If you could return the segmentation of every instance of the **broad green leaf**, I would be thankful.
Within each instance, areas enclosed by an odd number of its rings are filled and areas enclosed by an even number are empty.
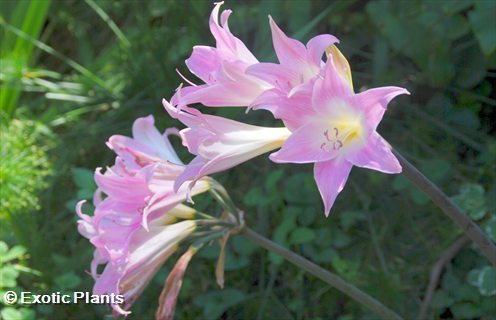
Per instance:
[[[432,301],[431,303],[433,308],[438,309],[443,309],[449,307],[454,303],[454,299],[445,291],[441,289],[437,290],[436,290],[433,296]]]
[[[2,241],[0,241],[0,256],[2,256],[6,255],[8,251],[8,247],[6,243]]]
[[[465,301],[478,302],[479,299],[480,301],[480,296],[476,288],[467,284],[460,284],[457,288],[457,289],[452,291],[451,294],[455,301]]]
[[[467,282],[472,285],[474,286],[478,286],[479,282],[479,280],[480,270],[476,269],[472,269],[467,275]]]
[[[222,314],[229,308],[247,299],[246,293],[236,289],[225,289],[221,291],[210,291],[207,293],[197,296],[194,300],[194,304],[198,306],[203,308],[203,317],[206,319],[219,319]]]
[[[345,211],[347,212],[340,213],[340,220],[342,228],[347,231],[348,230],[353,226],[360,221],[362,221],[366,220],[366,218],[365,214],[361,211]]]
[[[17,279],[19,275],[19,272],[11,265],[7,265],[0,268],[0,288],[11,288],[16,286],[17,284]]]
[[[81,278],[71,271],[55,278],[55,282],[56,286],[62,290],[72,289],[77,287],[81,282]]]
[[[279,244],[284,246],[287,245],[287,239],[288,235],[296,226],[296,216],[294,212],[292,212],[285,215],[285,218],[279,226],[275,229],[273,236],[273,240]],[[282,263],[284,259],[280,256],[272,252],[269,252],[269,258],[273,263],[278,264]]]
[[[428,160],[421,164],[421,171],[428,177],[435,182],[438,183],[451,176],[452,171],[452,167],[450,163],[444,160],[440,159],[431,159],[433,160]]]
[[[265,188],[269,191],[276,187],[277,182],[283,177],[284,173],[285,173],[283,169],[278,169],[276,170],[271,172],[267,177],[265,181]]]
[[[88,169],[84,168],[73,168],[72,171],[74,182],[80,189],[84,189],[91,190],[93,191],[96,190],[96,185],[94,181],[94,172]]]
[[[336,228],[334,228],[330,231],[331,233],[331,238],[332,238],[331,242],[332,246],[336,247],[337,248],[343,248],[349,245],[351,241],[351,240],[350,236],[341,230]]]
[[[300,225],[307,226],[311,226],[314,222],[318,215],[319,214],[321,214],[320,210],[312,206],[308,206],[298,214],[298,222]]]
[[[455,319],[471,319],[476,318],[481,316],[482,312],[482,311],[477,305],[470,303],[460,303],[451,307],[450,309],[453,314]]]
[[[478,284],[480,293],[485,296],[491,296],[496,295],[496,267],[486,266],[480,271],[479,276],[479,282]]]
[[[10,307],[5,307],[7,308],[3,308],[0,313],[2,319],[7,320],[23,320],[22,316],[20,311],[14,308]]]
[[[259,248],[256,244],[249,240],[244,237],[232,237],[233,238],[229,240],[234,250],[238,253],[245,256],[248,256],[255,252],[255,251],[259,249]]]
[[[496,48],[496,20],[494,17],[496,10],[496,2],[480,0],[476,2],[475,9],[468,14],[470,24],[473,31],[485,55],[488,56],[493,53]]]
[[[304,227],[300,227],[300,228],[295,229],[291,234],[289,238],[289,243],[292,244],[301,244],[306,243],[312,241],[315,237],[315,231],[309,228]]]
[[[484,194],[484,190],[482,186],[478,184],[466,183],[460,187],[460,193],[452,198],[456,204],[457,204],[470,215],[471,218],[475,220],[481,220],[485,215],[486,211]]]
[[[320,252],[312,256],[312,259],[317,263],[330,263],[333,259],[338,257],[338,254],[336,250],[332,248],[328,248],[324,249]]]
[[[487,221],[484,227],[484,229],[489,237],[494,241],[496,242],[496,216],[492,216],[490,220]]]
[[[243,201],[245,205],[253,207],[258,206],[264,206],[270,203],[270,198],[265,195],[261,187],[255,187],[251,189],[244,195]]]
[[[18,245],[17,245],[13,247],[5,254],[0,256],[0,263],[9,261],[20,258],[20,257],[26,253],[26,248],[22,246]]]

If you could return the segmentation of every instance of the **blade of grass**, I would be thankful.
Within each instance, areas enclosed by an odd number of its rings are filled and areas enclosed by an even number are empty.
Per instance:
[[[64,55],[53,48],[38,40],[33,38],[14,26],[4,21],[0,21],[0,25],[2,25],[8,30],[19,36],[31,42],[37,47],[42,50],[54,56],[63,61],[75,70],[90,80],[95,84],[105,90],[113,96],[118,96],[109,85],[102,79],[92,72],[75,61]]]
[[[124,34],[115,23],[109,16],[97,3],[92,0],[85,0],[85,1],[102,19],[116,35],[120,42],[123,46],[127,47],[132,46],[130,42]]]
[[[12,115],[20,95],[21,90],[19,84],[22,77],[22,73],[28,64],[32,55],[33,47],[33,43],[24,38],[18,37],[13,37],[12,34],[6,34],[2,45],[0,58],[4,61],[8,60],[12,61],[15,70],[13,77],[6,81],[2,87],[2,94],[0,97],[0,109],[4,111],[8,116]],[[14,10],[11,20],[12,26],[19,26],[21,31],[32,38],[38,38],[46,18],[47,13],[51,3],[50,0],[44,1],[22,1],[18,2]]]

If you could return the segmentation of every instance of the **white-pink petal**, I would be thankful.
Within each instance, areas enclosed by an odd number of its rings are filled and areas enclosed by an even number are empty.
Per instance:
[[[344,159],[340,158],[338,158],[328,161],[315,163],[314,170],[314,176],[325,207],[325,215],[328,216],[337,196],[343,189],[353,165]]]
[[[401,173],[402,168],[399,162],[392,152],[391,147],[377,132],[373,132],[368,139],[364,147],[355,153],[347,156],[347,160],[351,162],[353,165],[378,171],[390,174]]]

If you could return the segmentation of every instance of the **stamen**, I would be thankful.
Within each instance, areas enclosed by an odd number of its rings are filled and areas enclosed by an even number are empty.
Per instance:
[[[197,85],[188,79],[180,72],[178,68],[175,69],[177,73],[178,73],[181,78],[189,84],[193,86],[197,86]]]
[[[326,136],[327,141],[331,141],[331,139],[330,139],[328,134],[329,134],[328,130],[327,129],[324,133],[325,138]]]
[[[336,139],[339,133],[338,129],[335,127],[334,126],[335,134]]]

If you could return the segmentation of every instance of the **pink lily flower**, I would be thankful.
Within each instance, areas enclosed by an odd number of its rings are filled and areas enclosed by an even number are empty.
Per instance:
[[[120,135],[112,135],[106,145],[115,152],[125,163],[128,169],[132,169],[137,170],[149,164],[153,164],[159,162],[170,162],[176,164],[183,164],[180,160],[168,139],[168,135],[174,133],[174,129],[169,129],[162,135],[154,125],[154,117],[151,115],[136,119],[133,124],[132,129],[133,138]]]
[[[179,109],[174,107],[164,99],[163,104],[170,116],[180,121],[188,127],[179,132],[184,145],[188,148],[189,152],[196,156],[186,167],[182,174],[177,177],[174,188],[177,190],[186,180],[191,180],[190,189],[203,176],[226,170],[255,157],[280,147],[291,133],[286,127],[276,128],[269,128],[250,125],[217,116],[203,114],[196,109],[185,107]]]
[[[287,123],[291,123],[290,129],[294,132],[286,141],[279,151],[270,155],[271,160],[278,163],[315,163],[314,173],[317,184],[325,206],[325,213],[327,217],[338,194],[342,191],[352,167],[357,166],[388,173],[401,173],[401,166],[393,154],[389,145],[375,130],[382,118],[388,103],[397,95],[410,93],[405,89],[397,87],[384,87],[372,89],[356,94],[347,79],[336,67],[331,54],[325,66],[323,77],[316,80],[314,86],[309,106],[293,109],[293,105],[299,105],[300,100],[283,106],[279,110],[279,116]]]
[[[273,87],[272,91],[289,96],[300,90],[308,90],[312,88],[312,84],[324,65],[322,58],[326,49],[339,42],[337,38],[329,34],[325,34],[319,35],[309,40],[306,46],[299,41],[288,37],[277,25],[270,15],[269,20],[271,29],[273,45],[280,63],[260,63],[252,65],[247,69],[247,73],[255,76],[269,83]],[[263,101],[263,96],[258,98],[257,104]]]
[[[212,12],[209,21],[210,30],[216,41],[216,47],[202,46],[194,46],[192,55],[186,60],[186,64],[191,72],[203,81],[204,85],[195,85],[185,78],[185,80],[193,86],[183,88],[181,94],[177,93],[171,100],[172,104],[180,108],[188,104],[201,103],[207,106],[248,106],[260,94],[270,87],[265,81],[245,73],[248,66],[258,63],[254,55],[248,50],[245,44],[231,33],[228,24],[228,19],[232,12],[231,10],[224,10],[221,15],[219,25],[219,10],[223,2],[217,2]]]
[[[153,117],[138,118],[133,125],[133,138],[113,135],[108,144],[119,155],[116,159],[116,163],[103,174],[99,168],[95,173],[95,180],[98,186],[94,199],[95,211],[93,217],[82,213],[83,200],[78,204],[76,211],[80,218],[77,230],[95,246],[94,258],[91,264],[91,273],[95,280],[94,294],[122,294],[126,299],[125,310],[135,300],[163,262],[176,250],[177,244],[190,234],[196,225],[192,220],[196,211],[181,204],[189,197],[207,191],[210,187],[209,179],[201,179],[191,190],[185,186],[177,191],[173,190],[174,182],[184,169],[183,165],[174,164],[170,161],[180,162],[167,137],[160,134],[153,124]],[[107,264],[102,274],[98,274],[97,267],[103,264]],[[120,305],[112,305],[116,311],[126,314]],[[179,218],[188,220],[176,223]]]

